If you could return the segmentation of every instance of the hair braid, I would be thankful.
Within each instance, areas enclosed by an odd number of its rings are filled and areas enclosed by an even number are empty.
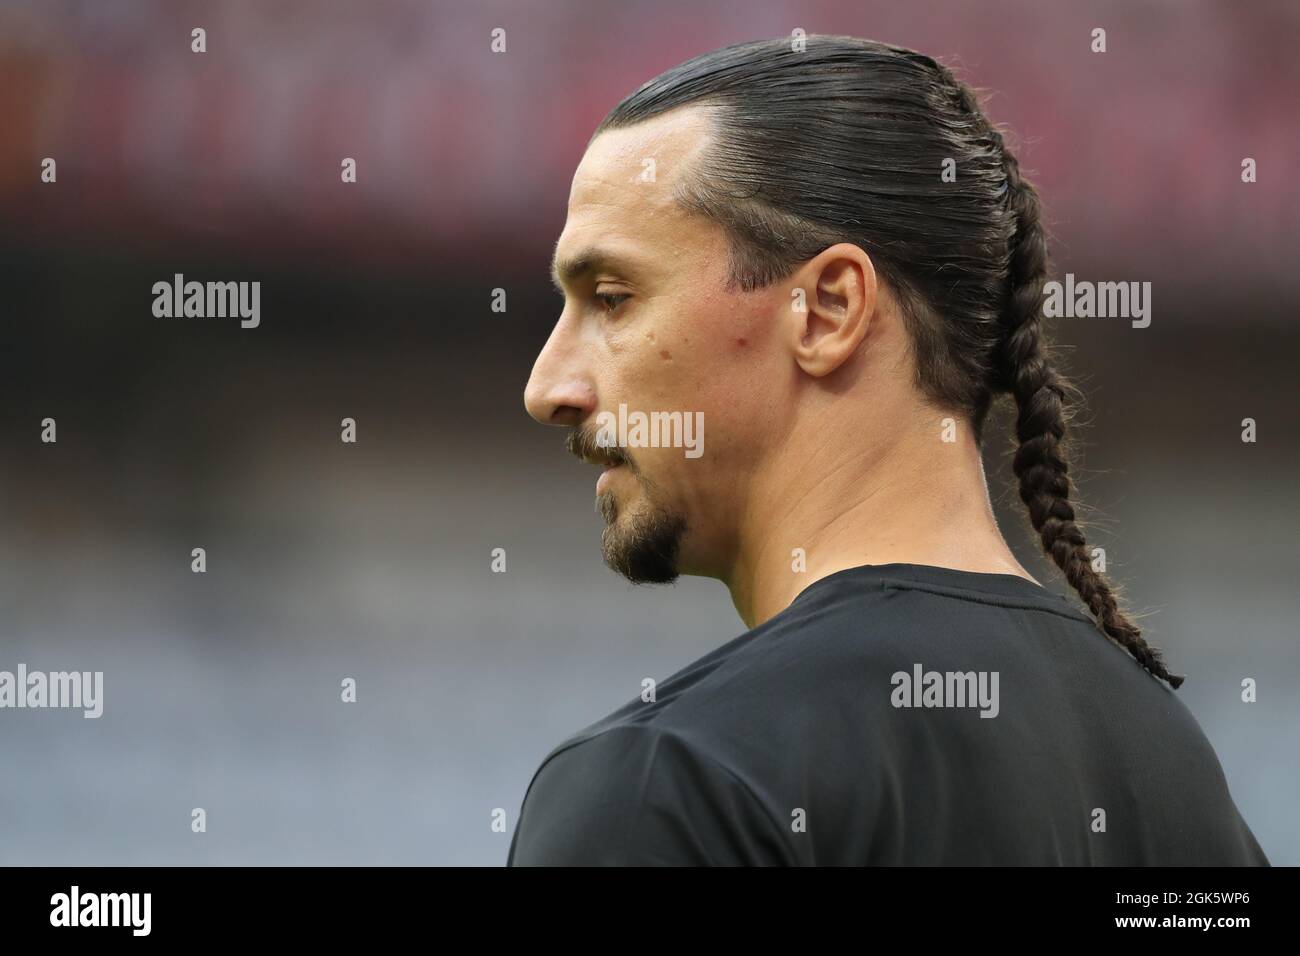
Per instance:
[[[994,375],[994,388],[1012,393],[1017,405],[1016,436],[1019,444],[1012,467],[1019,482],[1019,493],[1044,549],[1090,609],[1100,629],[1127,650],[1146,670],[1178,689],[1185,677],[1169,673],[1158,650],[1147,644],[1140,631],[1121,608],[1114,590],[1103,574],[1094,569],[1070,498],[1071,486],[1065,441],[1066,427],[1079,392],[1051,363],[1043,327],[1042,298],[1051,270],[1046,237],[1040,218],[1040,205],[1036,190],[1021,174],[1017,158],[1004,147],[1001,133],[988,123],[988,134],[1002,155],[1007,181],[1006,205],[1015,225],[1010,247],[1005,337]],[[962,101],[974,103],[967,89]]]

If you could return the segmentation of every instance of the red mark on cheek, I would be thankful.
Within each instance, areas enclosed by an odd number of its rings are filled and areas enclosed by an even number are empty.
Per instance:
[[[662,359],[667,360],[671,360],[672,358],[671,353],[666,350],[661,350],[659,354]]]
[[[744,348],[747,344],[747,339],[743,337],[737,337],[736,342],[737,346]]]

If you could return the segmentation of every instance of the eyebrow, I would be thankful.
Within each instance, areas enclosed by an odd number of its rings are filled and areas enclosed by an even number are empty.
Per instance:
[[[587,273],[595,270],[602,266],[610,268],[614,271],[625,272],[629,268],[625,260],[614,254],[598,247],[589,247],[572,257],[561,260],[553,258],[551,269],[551,280],[557,290],[563,292],[565,285],[570,285]]]

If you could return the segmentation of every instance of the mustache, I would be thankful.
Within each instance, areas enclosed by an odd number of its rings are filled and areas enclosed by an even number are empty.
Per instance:
[[[573,427],[565,439],[566,450],[577,457],[589,463],[607,463],[613,465],[627,465],[635,472],[634,464],[623,448],[616,445],[601,445],[597,443],[597,429],[579,425]]]

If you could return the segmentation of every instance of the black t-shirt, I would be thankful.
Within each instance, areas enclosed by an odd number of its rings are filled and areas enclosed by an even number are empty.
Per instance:
[[[507,865],[868,865],[877,864],[1110,865],[1269,865],[1233,803],[1219,761],[1198,724],[1174,691],[1151,676],[1067,600],[1021,577],[903,564],[846,569],[814,582],[777,616],[709,653],[658,684],[653,702],[636,699],[560,744],[545,758],[527,789]]]

